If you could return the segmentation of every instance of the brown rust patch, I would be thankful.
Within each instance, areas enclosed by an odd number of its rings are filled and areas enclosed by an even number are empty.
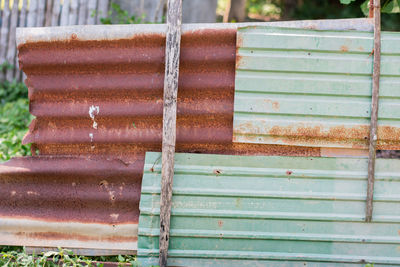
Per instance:
[[[264,103],[265,102],[271,105],[272,109],[276,111],[279,111],[280,105],[281,104],[277,101],[274,101],[270,99],[264,99]]]
[[[283,127],[276,125],[272,127],[266,123],[260,122],[256,125],[251,122],[247,122],[239,126],[234,129],[235,135],[243,135],[248,142],[253,142],[260,143],[265,142],[264,139],[268,137],[268,142],[278,142],[296,146],[341,147],[363,149],[367,148],[369,136],[369,125],[360,125],[352,127],[341,126],[337,126],[329,128],[325,127],[321,124],[308,127],[301,123]],[[400,149],[400,128],[389,126],[378,126],[378,141],[377,145],[378,149]]]
[[[348,46],[344,45],[343,44],[340,48],[341,51],[344,52],[348,52],[349,49]]]
[[[214,169],[216,170],[213,170],[213,173],[217,176],[222,173],[222,171],[218,169]]]

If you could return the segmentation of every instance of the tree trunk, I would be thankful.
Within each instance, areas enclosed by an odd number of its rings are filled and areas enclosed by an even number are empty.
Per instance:
[[[241,22],[245,21],[246,15],[246,0],[230,0],[230,1],[228,17],[227,19],[225,15],[224,22],[230,22],[232,21]]]
[[[182,19],[183,23],[212,23],[216,22],[216,16],[217,0],[183,0],[182,15]]]
[[[282,17],[287,20],[288,19],[290,19],[294,12],[297,6],[301,4],[301,1],[297,0],[284,0],[283,3],[283,12]]]

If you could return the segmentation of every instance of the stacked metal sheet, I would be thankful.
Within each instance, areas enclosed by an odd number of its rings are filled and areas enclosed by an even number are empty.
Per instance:
[[[225,155],[187,154],[177,153],[175,157],[175,170],[173,186],[170,240],[168,264],[172,266],[363,266],[367,263],[372,263],[376,266],[400,265],[400,194],[400,161],[395,159],[377,159],[376,170],[374,217],[373,223],[364,223],[367,176],[367,159],[298,157],[233,156]],[[138,257],[142,264],[146,266],[158,263],[158,246],[161,175],[161,153],[146,153],[140,206]]]
[[[373,55],[373,33],[356,31],[324,31],[305,29],[296,29],[264,27],[246,27],[238,30],[235,88],[234,127],[234,142],[247,143],[280,144],[300,146],[355,148],[364,149],[368,147],[371,102]],[[382,49],[378,127],[378,138],[377,149],[400,150],[400,33],[390,32],[382,32]]]

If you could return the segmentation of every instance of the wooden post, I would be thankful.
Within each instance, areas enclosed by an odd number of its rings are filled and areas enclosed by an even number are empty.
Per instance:
[[[70,3],[69,0],[64,0],[63,3],[61,11],[60,24],[60,26],[64,26],[69,25],[69,13],[70,9],[69,7]]]
[[[0,39],[0,65],[4,64],[6,62],[7,48],[8,41],[9,35],[9,24],[10,10],[9,1],[7,0],[4,2],[4,6],[2,16],[2,21]],[[5,78],[5,74],[0,68],[0,82],[4,80]]]
[[[170,218],[171,209],[172,189],[174,166],[174,159],[176,136],[176,123],[177,101],[180,50],[181,30],[182,6],[182,0],[168,0],[166,44],[165,63],[165,68],[163,106],[163,129],[162,152],[162,172],[160,210],[160,225],[159,248],[160,252],[159,257],[159,265],[163,267],[167,265],[167,258],[169,242]]]
[[[68,22],[68,25],[76,25],[78,21],[78,0],[70,0],[70,10]]]
[[[380,0],[375,0],[374,9],[374,51],[373,74],[372,101],[371,108],[371,120],[370,129],[369,150],[368,173],[367,200],[366,198],[366,211],[365,222],[371,222],[372,217],[373,205],[373,201],[375,168],[376,154],[377,132],[377,127],[379,96],[380,63],[381,57],[381,31],[380,4]]]
[[[27,27],[36,27],[37,25],[37,20],[38,4],[38,0],[30,0],[29,3],[29,8],[27,18]]]
[[[369,18],[372,18],[374,14],[374,0],[370,0],[369,3]]]
[[[43,27],[45,24],[45,16],[46,0],[39,0],[38,3],[38,8],[37,19],[36,26],[39,27]]]
[[[87,15],[86,24],[90,25],[94,25],[96,21],[96,13],[95,13],[97,9],[97,0],[88,0],[87,9]]]
[[[53,10],[52,15],[51,26],[59,26],[59,22],[60,8],[60,0],[54,0],[53,5]]]
[[[9,29],[9,33],[8,44],[7,48],[6,61],[14,66],[15,68],[16,48],[15,42],[16,38],[16,30],[18,19],[18,1],[14,0],[13,6],[12,7],[10,20]],[[11,82],[13,80],[14,76],[14,68],[10,69],[6,69],[6,80],[10,81]]]
[[[53,0],[47,0],[46,6],[45,21],[45,27],[47,27],[51,26],[52,15],[53,5]],[[23,0],[25,1],[27,0]]]
[[[86,24],[87,12],[87,1],[85,0],[79,0],[79,6],[78,21],[78,25],[82,25]]]

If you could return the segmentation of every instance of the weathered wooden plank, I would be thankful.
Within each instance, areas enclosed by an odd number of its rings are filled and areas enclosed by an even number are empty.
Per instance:
[[[6,56],[7,48],[9,33],[9,19],[10,15],[9,0],[5,0],[2,16],[2,21],[0,37],[0,65],[4,64],[6,61]],[[4,72],[0,71],[0,81],[4,80],[5,76]]]
[[[377,135],[377,123],[378,119],[379,99],[379,85],[380,77],[381,55],[381,33],[380,0],[374,0],[374,49],[373,82],[372,92],[371,113],[370,135],[369,144],[368,178],[367,196],[366,209],[366,222],[371,222],[372,218],[373,206],[373,197],[374,191],[375,171],[376,153]]]
[[[91,25],[95,24],[96,20],[96,16],[97,0],[89,0],[88,3],[87,17],[86,24]]]
[[[53,5],[54,0],[47,0],[46,6],[45,23],[45,27],[47,27],[51,26],[52,17]]]
[[[162,17],[163,9],[165,2],[165,0],[159,0],[157,4],[156,9],[154,14],[154,18],[153,21],[156,22],[160,22],[162,21]]]
[[[37,20],[37,16],[38,0],[30,0],[29,3],[29,7],[27,21],[27,27],[36,27]]]
[[[60,0],[54,0],[53,5],[52,18],[51,22],[51,26],[58,26],[59,24],[60,7]]]
[[[78,25],[82,25],[86,24],[87,10],[87,3],[89,3],[85,0],[80,0],[79,3],[79,8],[78,21]]]
[[[38,0],[38,6],[37,19],[36,26],[39,27],[43,27],[45,24],[45,14],[46,0]]]
[[[70,6],[69,21],[69,25],[76,25],[78,21],[78,0],[70,0]]]
[[[60,26],[64,26],[69,25],[69,11],[70,1],[68,0],[64,0],[61,11]]]
[[[170,216],[171,209],[172,189],[174,166],[174,159],[176,136],[176,123],[177,101],[179,70],[180,47],[181,33],[182,5],[182,0],[168,0],[167,28],[166,43],[166,53],[164,86],[163,121],[162,159],[162,183],[161,187],[160,212],[159,261],[160,266],[163,267],[167,265],[167,258],[169,242]]]
[[[107,17],[109,2],[109,0],[98,0],[97,15],[97,21],[96,19],[97,24],[101,24],[100,18]]]
[[[18,23],[18,27],[25,27],[26,25],[27,6],[27,0],[23,0],[19,15]],[[19,66],[18,57],[16,56],[15,62],[16,70],[15,74],[16,80],[21,81],[22,79],[22,72],[19,68]]]
[[[6,58],[6,61],[13,65],[14,68],[7,69],[6,74],[6,80],[11,81],[14,77],[15,62],[16,52],[16,30],[18,19],[18,1],[14,0],[13,6],[11,11],[10,26],[9,31],[8,46]]]

